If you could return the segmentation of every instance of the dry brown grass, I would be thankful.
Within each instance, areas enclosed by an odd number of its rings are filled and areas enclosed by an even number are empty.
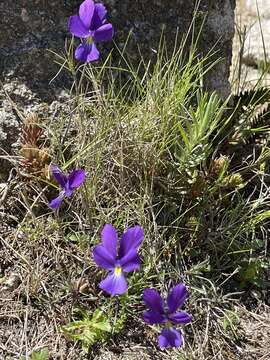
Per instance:
[[[250,296],[252,309],[248,310],[239,300],[246,300],[244,294],[237,300],[231,302],[233,312],[238,315],[233,321],[237,337],[229,330],[224,333],[223,324],[224,317],[222,313],[223,305],[219,304],[217,298],[213,304],[210,299],[202,299],[190,304],[190,310],[194,317],[194,322],[191,329],[187,329],[186,338],[187,344],[181,352],[158,351],[155,345],[155,334],[146,327],[132,321],[127,324],[123,332],[109,341],[105,346],[97,344],[88,355],[82,353],[79,346],[66,339],[59,328],[71,318],[74,308],[86,308],[90,310],[95,308],[98,294],[97,285],[98,274],[91,260],[90,247],[82,245],[73,244],[59,232],[58,224],[52,219],[29,221],[20,230],[3,228],[0,239],[0,267],[1,271],[0,284],[0,359],[19,359],[35,350],[48,347],[52,359],[68,359],[72,360],[87,359],[103,360],[176,359],[199,359],[203,360],[214,359],[227,360],[246,359],[269,359],[270,310],[247,293],[246,297]]]

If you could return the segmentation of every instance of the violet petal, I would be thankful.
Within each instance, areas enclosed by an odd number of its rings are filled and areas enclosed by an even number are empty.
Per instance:
[[[188,314],[185,312],[177,312],[173,314],[171,314],[168,316],[169,320],[173,322],[175,324],[186,324],[191,322],[192,321],[192,317]]]
[[[60,192],[59,196],[53,199],[48,205],[48,207],[54,210],[57,210],[60,206],[64,197],[65,193],[63,190],[62,192]]]
[[[120,264],[124,272],[130,272],[136,270],[140,268],[140,259],[137,253],[137,250],[130,250],[127,255],[120,259]]]
[[[118,236],[116,231],[114,227],[110,224],[106,224],[103,228],[102,233],[101,231],[102,244],[103,246],[106,250],[111,256],[114,260],[115,261],[116,261],[117,253],[117,248]]]
[[[51,172],[55,179],[62,188],[64,189],[67,181],[67,178],[57,165],[53,164],[51,164],[50,167]]]
[[[85,62],[87,62],[87,58],[88,54],[91,50],[91,45],[86,44],[82,43],[76,48],[75,53],[75,58],[80,61]]]
[[[163,300],[162,299],[159,293],[154,289],[145,289],[143,295],[143,299],[147,308],[152,311],[157,313],[164,314]]]
[[[89,35],[89,31],[84,25],[80,19],[79,16],[75,15],[76,16],[72,16],[69,18],[69,22],[68,27],[71,34],[77,37],[82,38],[87,38]]]
[[[165,315],[158,312],[156,312],[149,310],[151,311],[145,311],[143,314],[143,318],[144,322],[151,325],[156,324],[160,324],[165,322],[166,321],[166,317]]]
[[[69,199],[73,194],[73,189],[69,187],[68,182],[65,187],[65,194]]]
[[[139,247],[144,238],[144,234],[143,230],[140,226],[136,225],[136,226],[130,228],[125,232],[123,234],[120,241],[120,245],[119,254],[120,258],[122,258],[126,255],[127,255],[129,251],[134,250],[138,250]]]
[[[76,48],[75,53],[75,57],[76,59],[87,63],[98,60],[99,58],[99,52],[94,43],[90,44],[82,43]]]
[[[87,60],[88,64],[90,62],[96,61],[100,58],[100,54],[94,42],[91,47],[91,51],[90,51],[87,56]]]
[[[115,265],[115,259],[107,250],[103,245],[99,245],[95,247],[93,251],[93,257],[96,264],[101,267],[105,269],[110,270],[114,269]]]
[[[113,38],[113,34],[114,32],[112,24],[108,23],[108,24],[103,25],[97,29],[94,33],[94,41],[97,42],[102,42],[111,40]]]
[[[68,177],[68,186],[72,189],[74,189],[80,187],[83,182],[84,182],[86,174],[84,170],[80,169],[78,170],[76,170],[72,171]]]
[[[170,314],[176,312],[177,309],[183,305],[188,295],[187,289],[186,289],[185,285],[180,283],[173,288],[168,297],[167,302]]]
[[[181,332],[173,328],[166,328],[162,330],[160,335],[158,338],[159,347],[162,348],[170,348],[175,347],[177,348],[182,346],[183,342],[183,337]]]
[[[107,13],[107,11],[104,5],[100,3],[96,4],[95,3],[95,8],[94,13],[91,24],[91,30],[95,30],[102,26],[105,20]]]
[[[79,16],[85,28],[90,29],[91,23],[93,17],[95,6],[93,0],[86,0],[80,5],[79,12]]]
[[[100,288],[104,291],[108,293],[113,296],[118,295],[120,295],[126,292],[128,288],[127,282],[123,273],[116,275],[114,271],[113,271],[108,274],[108,275],[99,285]]]

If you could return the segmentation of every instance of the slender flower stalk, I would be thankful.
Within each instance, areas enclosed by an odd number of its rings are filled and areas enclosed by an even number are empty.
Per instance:
[[[65,196],[69,198],[73,195],[74,190],[80,187],[84,181],[85,179],[86,174],[84,170],[80,169],[76,170],[73,170],[69,175],[65,175],[59,168],[59,167],[53,164],[50,167],[53,175],[55,179],[61,187],[62,189],[57,197],[52,200],[48,205],[51,209],[55,210],[59,208]]]
[[[164,324],[165,328],[161,332],[158,338],[159,347],[162,348],[181,347],[183,343],[183,336],[181,331],[175,329],[173,325],[186,324],[192,321],[191,316],[185,312],[176,311],[181,307],[182,307],[188,295],[187,289],[184,284],[177,284],[172,290],[168,296],[166,304],[165,304],[159,293],[154,289],[147,289],[144,291],[143,298],[145,304],[148,309],[143,315],[143,320],[147,323],[152,325],[155,324]]]
[[[80,61],[88,63],[98,60],[100,55],[95,43],[108,41],[112,39],[114,32],[112,24],[107,23],[106,19],[107,11],[104,5],[100,3],[95,4],[93,0],[85,0],[80,6],[79,11],[79,15],[75,15],[70,17],[68,26],[70,31],[72,35],[81,39],[81,44],[76,48],[75,53],[75,58]]]
[[[124,273],[131,272],[140,268],[140,259],[138,255],[138,250],[142,241],[143,241],[144,237],[143,229],[139,226],[130,227],[126,232],[124,232],[120,240],[119,251],[118,250],[118,237],[115,229],[112,225],[108,224],[104,226],[101,236],[102,238],[102,243],[94,248],[93,253],[94,260],[97,265],[109,271],[107,277],[98,285],[101,289],[113,296],[122,294],[126,292],[128,288],[128,285]]]

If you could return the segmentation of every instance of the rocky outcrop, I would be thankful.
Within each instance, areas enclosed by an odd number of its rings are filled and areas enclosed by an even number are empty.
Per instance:
[[[81,1],[75,0],[52,0],[48,1],[40,0],[7,0],[0,2],[0,72],[1,80],[9,91],[9,95],[21,108],[28,107],[31,111],[31,106],[37,107],[41,103],[49,104],[57,99],[64,88],[69,86],[69,78],[62,73],[51,84],[50,81],[58,71],[58,67],[53,62],[54,57],[50,50],[60,53],[64,51],[65,38],[69,35],[67,31],[67,20],[70,15],[75,14]],[[113,23],[116,30],[115,40],[119,47],[123,46],[129,33],[131,32],[128,50],[131,57],[135,62],[139,57],[138,44],[144,56],[153,56],[153,49],[157,49],[162,28],[167,36],[169,49],[174,42],[177,30],[180,35],[186,33],[193,18],[196,0],[175,0],[103,0],[109,11],[109,20]],[[215,69],[208,77],[206,83],[211,90],[217,90],[222,97],[226,97],[230,93],[230,88],[228,80],[234,30],[234,12],[235,0],[201,0],[197,15],[199,23],[204,17],[206,20],[199,47],[200,54],[207,53],[213,46],[217,52],[216,56],[222,59]],[[0,149],[10,152],[11,141],[6,141],[16,138],[16,126],[18,119],[7,103],[5,95],[0,88]],[[109,49],[113,44],[106,45]],[[113,56],[117,56],[116,50]]]
[[[247,87],[251,88],[263,77],[261,84],[267,86],[270,84],[270,74],[269,70],[270,62],[270,2],[263,0],[237,0],[236,17],[236,21],[238,28],[235,38],[235,42],[234,46],[235,50],[234,63],[241,62],[239,78],[240,80],[240,86],[245,88]],[[268,68],[268,71],[264,71]]]
[[[243,4],[243,12],[246,16],[246,23],[247,27],[246,32],[245,47],[244,56],[252,61],[258,63],[265,60],[270,63],[270,3],[267,1],[262,1],[250,0]]]
[[[151,49],[157,50],[161,32],[164,31],[167,39],[168,48],[173,48],[177,31],[180,37],[186,34],[190,26],[192,20],[196,13],[196,24],[198,29],[203,20],[206,19],[199,45],[199,50],[201,54],[207,54],[211,48],[217,51],[216,57],[222,59],[220,63],[210,75],[207,80],[208,87],[212,90],[217,90],[222,97],[226,97],[230,93],[230,88],[228,80],[231,61],[232,49],[232,41],[234,34],[234,14],[235,0],[201,0],[198,11],[195,11],[197,1],[193,0],[189,1],[183,0],[158,0],[140,1],[128,0],[122,1],[112,0],[108,2],[112,9],[112,17],[117,29],[117,34],[116,41],[121,44],[125,42],[128,33],[132,30],[131,37],[131,52],[134,58],[140,56],[137,47],[138,43],[142,49],[141,53],[151,55]]]

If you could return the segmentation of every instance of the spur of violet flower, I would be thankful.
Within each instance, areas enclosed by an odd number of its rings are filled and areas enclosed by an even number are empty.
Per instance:
[[[166,304],[165,304],[159,293],[154,289],[146,289],[143,294],[143,299],[148,310],[143,313],[143,320],[147,323],[152,325],[155,324],[165,324],[165,328],[162,330],[158,339],[159,347],[162,348],[181,347],[183,343],[183,337],[182,333],[174,328],[173,325],[186,324],[192,321],[191,316],[185,312],[176,311],[181,307],[182,307],[188,295],[187,289],[184,284],[177,284],[172,290],[168,296]]]
[[[79,11],[79,15],[71,16],[69,19],[69,32],[76,37],[81,38],[81,44],[76,48],[75,53],[75,58],[80,61],[89,63],[90,62],[98,60],[100,56],[100,54],[96,46],[96,43],[101,42],[108,41],[112,39],[114,31],[112,24],[106,22],[106,16],[107,12],[105,6],[99,3],[95,4],[93,0],[85,0],[80,6]]]
[[[86,174],[84,170],[80,169],[76,170],[73,170],[69,175],[65,175],[56,165],[52,164],[50,167],[52,173],[55,179],[61,187],[62,189],[59,194],[58,197],[54,198],[48,205],[51,209],[55,210],[59,208],[65,196],[67,197],[71,197],[72,196],[75,189],[80,187],[83,182],[84,182]]]
[[[94,260],[97,265],[105,269],[110,271],[106,278],[99,284],[100,288],[111,295],[120,295],[126,292],[128,288],[128,285],[124,274],[139,269],[140,265],[140,259],[138,255],[138,250],[140,245],[144,238],[144,233],[142,228],[138,226],[131,227],[124,232],[120,240],[119,249],[118,248],[118,237],[115,229],[111,224],[106,224],[103,229],[101,235],[102,239],[102,243],[94,248],[93,253]]]

